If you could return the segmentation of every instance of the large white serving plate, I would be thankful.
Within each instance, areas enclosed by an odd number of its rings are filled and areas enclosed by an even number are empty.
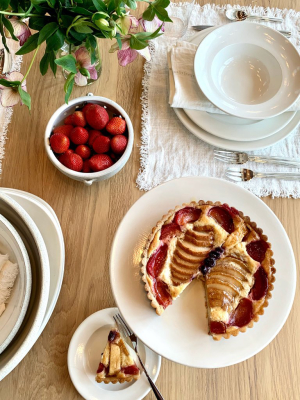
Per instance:
[[[249,151],[261,149],[268,147],[282,140],[288,136],[298,125],[300,121],[300,111],[296,112],[295,116],[292,119],[286,126],[276,133],[266,138],[260,140],[256,140],[249,142],[228,140],[218,137],[207,132],[194,123],[190,119],[183,110],[184,109],[174,108],[176,114],[182,123],[189,131],[202,140],[207,143],[220,148],[228,150],[237,151]]]
[[[215,368],[228,366],[241,362],[258,353],[274,339],[286,321],[293,303],[296,285],[296,267],[292,246],[284,229],[277,217],[259,198],[235,184],[220,179],[204,177],[188,177],[170,181],[153,189],[140,198],[127,213],[120,224],[115,236],[111,251],[110,268],[110,277],[113,293],[118,307],[131,328],[147,346],[162,356],[178,363],[199,368]],[[203,283],[194,281],[176,301],[161,316],[157,316],[147,297],[140,275],[140,258],[148,236],[157,221],[171,209],[178,205],[200,199],[224,202],[242,211],[261,227],[271,243],[277,269],[273,295],[268,307],[253,328],[238,336],[216,342],[208,334]]]
[[[64,273],[65,253],[64,240],[59,221],[54,211],[50,206],[50,205],[40,198],[30,193],[19,190],[7,188],[3,188],[0,190],[7,194],[22,206],[27,213],[28,213],[35,223],[43,236],[49,257],[50,271],[50,287],[48,303],[44,319],[41,327],[40,332],[44,329],[51,316],[57,301],[61,288]]]
[[[13,226],[0,213],[0,253],[4,255],[7,254],[9,257],[9,261],[18,265],[18,276],[17,276],[10,294],[8,301],[5,305],[5,309],[0,318],[0,355],[13,339],[17,333],[24,319],[28,306],[31,292],[32,278],[30,262],[26,248],[20,236]]]
[[[221,114],[189,109],[184,109],[184,111],[191,120],[198,126],[211,134],[227,140],[240,141],[250,141],[263,139],[274,134],[286,126],[292,119],[295,115],[296,111],[286,112],[271,118],[260,120],[255,120],[240,118],[227,114]],[[195,45],[199,45],[208,34],[218,28],[216,27],[212,27],[197,33],[188,40]]]
[[[97,383],[95,380],[96,373],[101,357],[101,353],[104,349],[106,345],[109,332],[111,328],[116,326],[113,317],[120,311],[116,308],[107,308],[99,311],[91,315],[81,323],[75,332],[71,340],[68,351],[68,367],[70,376],[73,383],[78,392],[87,400],[142,400],[149,392],[151,388],[145,374],[141,372],[141,376],[139,380],[120,384],[113,384]],[[155,382],[159,374],[161,363],[161,357],[139,342],[139,353],[144,363],[151,378]],[[134,360],[138,359],[133,351],[129,346],[128,348]]]
[[[300,92],[300,55],[291,42],[277,31],[266,26],[247,22],[241,24],[226,24],[212,31],[200,44],[197,50],[194,61],[194,67],[196,79],[201,89],[207,98],[220,109],[227,113],[241,118],[258,119],[270,118],[280,114],[292,106],[299,96]]]

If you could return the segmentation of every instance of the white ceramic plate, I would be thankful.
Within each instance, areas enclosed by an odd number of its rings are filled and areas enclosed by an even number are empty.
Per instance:
[[[48,253],[42,236],[35,223],[25,210],[14,200],[0,190],[0,211],[13,225],[20,235],[23,241],[29,255],[32,272],[32,289],[28,309],[22,325],[14,339],[11,343],[1,355],[0,360],[0,380],[2,380],[7,374],[13,370],[26,355],[39,337],[41,328],[45,314],[49,296],[50,280],[50,271]]]
[[[226,24],[214,30],[206,36],[199,46],[194,59],[194,67],[196,79],[201,89],[207,98],[220,109],[227,113],[241,118],[258,119],[270,118],[283,112],[292,106],[299,96],[300,92],[300,56],[297,50],[288,39],[275,30],[263,25],[246,22],[242,24]]]
[[[182,109],[178,109],[174,108],[175,113],[186,128],[193,134],[207,143],[220,148],[228,150],[237,151],[249,151],[261,149],[268,147],[282,140],[288,136],[298,125],[300,121],[300,111],[298,111],[289,123],[285,127],[275,134],[264,139],[249,142],[237,141],[233,141],[220,138],[209,133],[205,131],[195,124],[189,118]]]
[[[188,177],[170,181],[146,193],[129,210],[120,224],[115,236],[111,251],[110,268],[110,277],[113,293],[118,307],[132,329],[146,345],[162,356],[176,362],[197,368],[215,368],[229,366],[245,360],[258,353],[272,341],[285,323],[293,303],[296,285],[296,266],[292,246],[284,229],[277,217],[259,198],[237,185],[221,179],[202,177]],[[277,269],[273,295],[268,307],[253,328],[238,336],[216,342],[207,333],[208,329],[206,316],[204,288],[200,281],[194,281],[173,304],[161,316],[157,316],[148,299],[140,275],[140,258],[148,236],[157,221],[171,209],[178,205],[199,199],[224,202],[242,211],[260,226],[271,242]]]
[[[226,114],[220,114],[188,109],[184,109],[185,112],[192,121],[201,128],[214,135],[228,140],[243,141],[248,141],[259,140],[272,135],[277,132],[288,124],[295,114],[297,112],[286,112],[274,117],[262,120],[254,120],[236,117]],[[194,35],[189,41],[198,46],[208,34],[218,27],[213,27],[204,30]]]
[[[0,214],[0,254],[8,254],[10,262],[17,264],[19,272],[11,292],[8,302],[4,311],[0,318],[0,355],[10,343],[18,331],[24,319],[28,307],[31,291],[32,279],[30,262],[27,251],[20,236],[13,226]]]
[[[61,288],[64,273],[65,253],[63,234],[57,217],[50,205],[40,198],[30,193],[14,189],[4,188],[0,190],[2,191],[18,202],[30,216],[36,224],[42,235],[49,255],[50,273],[50,287],[49,296],[46,313],[41,327],[41,331],[43,330],[50,318],[56,304]]]
[[[139,380],[121,384],[114,384],[96,383],[95,378],[97,369],[100,362],[101,356],[107,342],[108,335],[111,327],[115,326],[113,316],[120,311],[116,308],[108,308],[94,313],[81,323],[75,332],[71,340],[68,351],[68,367],[70,376],[73,383],[78,392],[87,400],[141,400],[148,394],[151,388],[147,379],[143,372]],[[159,374],[162,358],[145,346],[140,341],[139,352],[141,357],[151,378],[155,382]],[[136,359],[133,350],[128,347],[134,359]]]

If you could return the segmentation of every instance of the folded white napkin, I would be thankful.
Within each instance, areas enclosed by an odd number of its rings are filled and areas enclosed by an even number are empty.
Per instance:
[[[5,309],[5,305],[9,298],[17,276],[19,271],[17,263],[15,264],[8,260],[8,255],[0,255],[0,317]]]
[[[171,107],[178,108],[191,109],[223,114],[225,113],[212,104],[203,93],[199,87],[194,74],[194,58],[198,46],[192,43],[183,41],[179,41],[169,50],[168,55],[169,79],[169,103]],[[291,107],[289,111],[296,111],[300,110],[300,97],[295,104]]]

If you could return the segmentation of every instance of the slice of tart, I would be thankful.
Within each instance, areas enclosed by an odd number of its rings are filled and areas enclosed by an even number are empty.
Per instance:
[[[97,370],[96,381],[100,383],[102,382],[107,383],[120,383],[129,382],[134,379],[136,380],[140,378],[140,371],[130,355],[126,346],[119,333],[118,329],[114,328],[110,332],[108,336],[108,341],[101,357],[101,361]]]
[[[266,237],[259,228],[240,212],[226,204],[199,201],[177,207],[162,218],[153,229],[143,253],[142,262],[142,272],[148,297],[157,314],[161,315],[195,278],[201,278],[205,287],[207,311],[209,323],[209,332],[217,341],[223,337],[228,338],[232,335],[237,335],[239,331],[244,331],[259,319],[258,315],[263,314],[263,309],[267,306],[273,287],[275,269],[272,257],[273,253]]]

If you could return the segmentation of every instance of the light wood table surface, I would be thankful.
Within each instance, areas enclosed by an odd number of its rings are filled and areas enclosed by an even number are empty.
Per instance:
[[[90,91],[117,101],[128,113],[134,125],[135,141],[133,153],[125,168],[112,179],[87,187],[64,176],[53,167],[46,155],[43,144],[45,127],[52,113],[64,102],[63,79],[59,72],[56,81],[50,72],[42,79],[36,62],[27,82],[33,101],[31,115],[25,106],[15,107],[12,121],[10,125],[0,185],[28,191],[42,198],[52,206],[60,221],[64,235],[66,248],[66,261],[63,285],[56,307],[44,331],[28,355],[0,384],[0,400],[53,400],[81,399],[71,382],[67,367],[67,350],[72,335],[82,321],[97,310],[115,306],[109,279],[109,256],[111,244],[118,225],[129,208],[143,193],[136,188],[135,181],[139,167],[139,148],[141,117],[140,97],[142,89],[143,61],[141,57],[125,68],[119,67],[116,55],[107,53],[111,43],[102,40],[103,70],[102,75],[98,82],[88,88],[76,88],[72,96],[79,97]],[[298,283],[294,305],[286,324],[273,342],[257,355],[242,363],[226,368],[211,370],[187,368],[164,359],[157,384],[166,400],[218,400],[222,399],[241,400],[300,400],[300,292]],[[300,200],[264,198],[265,202],[277,215],[290,237],[297,261],[300,254],[299,240]],[[300,0],[260,0],[251,4],[300,10]],[[30,60],[30,56],[26,56],[21,70],[25,72]],[[145,399],[152,400],[156,397],[151,392]],[[229,3],[250,5],[252,2],[233,2]]]

